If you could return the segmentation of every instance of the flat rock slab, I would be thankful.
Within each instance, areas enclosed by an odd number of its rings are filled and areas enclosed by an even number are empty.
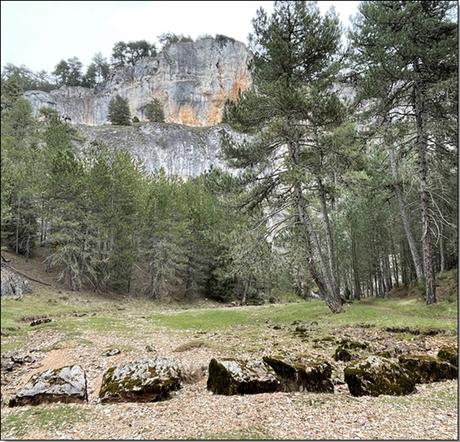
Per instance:
[[[411,373],[397,363],[387,358],[376,356],[370,356],[365,359],[348,366],[344,370],[344,377],[350,392],[354,396],[359,396],[368,395],[372,396],[387,395],[404,395],[409,394],[415,391],[415,381]]]
[[[34,405],[42,403],[51,403],[55,402],[72,403],[81,403],[87,401],[87,380],[85,371],[79,365],[73,365],[55,369],[49,369],[43,372],[33,375],[25,387],[21,389],[17,392],[15,397],[10,400],[9,406]]]
[[[144,359],[127,363],[117,367],[109,368],[104,374],[99,395],[101,402],[152,402],[162,400],[167,398],[171,392],[180,388],[181,374],[180,368],[174,360],[159,357],[155,359]]]
[[[457,378],[458,372],[458,368],[447,362],[428,355],[404,355],[399,357],[399,362],[405,369],[409,371],[417,383],[428,383]]]
[[[320,393],[333,393],[334,387],[331,379],[332,369],[331,365],[325,361],[313,361],[297,363],[291,363],[279,358],[268,357],[264,357],[263,361],[273,369],[281,383],[281,390],[286,392],[299,391],[304,391]]]
[[[207,389],[216,394],[226,395],[267,393],[272,392],[281,391],[281,383],[273,369],[262,361],[247,361],[235,359],[222,359],[220,360],[212,359],[209,365],[208,372]]]

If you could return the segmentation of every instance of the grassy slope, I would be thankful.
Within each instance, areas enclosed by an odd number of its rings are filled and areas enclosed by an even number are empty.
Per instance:
[[[115,300],[90,293],[68,294],[58,294],[51,289],[38,289],[35,294],[29,295],[20,300],[1,299],[2,351],[22,348],[27,339],[27,334],[39,329],[54,329],[63,333],[70,338],[78,337],[85,331],[94,331],[102,334],[112,332],[127,334],[136,334],[151,330],[158,326],[174,329],[214,330],[240,326],[249,326],[256,328],[269,320],[273,323],[288,324],[295,320],[306,321],[316,320],[325,330],[331,327],[364,324],[380,327],[393,326],[407,326],[419,329],[437,328],[455,332],[457,328],[457,303],[446,301],[430,306],[425,305],[423,301],[416,297],[377,299],[366,299],[346,306],[345,313],[332,315],[322,301],[304,301],[295,303],[246,307],[195,308],[184,310],[167,310],[147,300],[125,299]],[[30,317],[45,315],[52,318],[53,322],[33,327],[29,326]]]

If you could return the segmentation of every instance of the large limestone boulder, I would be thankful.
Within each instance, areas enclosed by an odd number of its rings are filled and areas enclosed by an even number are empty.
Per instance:
[[[32,288],[30,282],[3,264],[1,267],[1,283],[0,296],[3,297],[9,296],[14,297],[21,298],[24,294],[32,292]]]
[[[442,360],[446,361],[453,365],[453,366],[458,367],[458,348],[457,348],[453,346],[442,346],[437,355],[438,358]]]
[[[325,361],[310,361],[303,363],[290,363],[279,358],[268,357],[264,357],[263,361],[273,369],[281,382],[281,389],[288,392],[295,391],[304,391],[322,393],[333,393],[334,387],[331,379],[332,369],[331,365]]]
[[[280,391],[281,387],[281,383],[273,369],[262,361],[248,361],[233,359],[223,359],[219,360],[213,359],[209,363],[208,374],[207,389],[216,394],[226,395],[245,394],[253,394]]]
[[[403,395],[411,393],[415,391],[415,380],[408,371],[395,362],[386,358],[375,356],[370,356],[364,360],[360,360],[348,366],[344,370],[344,379],[348,386],[350,393],[354,396],[361,396],[365,395],[378,396],[383,394],[388,395]]]
[[[179,389],[181,385],[180,383],[181,375],[180,369],[175,361],[165,358],[157,357],[155,360],[145,359],[127,363],[117,367],[109,368],[104,374],[99,394],[100,402],[152,402],[166,399],[172,391]]]
[[[65,403],[79,403],[87,401],[87,381],[85,371],[78,365],[68,366],[56,369],[49,369],[43,372],[33,375],[25,387],[21,389],[17,392],[15,397],[10,400],[10,406],[31,405],[36,405],[42,403],[62,402]]]
[[[426,355],[404,355],[399,357],[399,363],[408,371],[409,371],[417,383],[428,383],[440,381],[448,379],[454,379],[457,377],[458,371],[457,367],[453,366],[449,362],[440,360],[434,357]]]

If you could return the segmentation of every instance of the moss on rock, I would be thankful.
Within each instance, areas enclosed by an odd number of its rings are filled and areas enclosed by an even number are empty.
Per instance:
[[[220,360],[212,359],[209,364],[207,385],[207,389],[216,394],[228,395],[243,394],[253,394],[280,391],[281,384],[272,368],[260,361],[248,361],[233,359],[224,359]]]
[[[162,358],[157,358],[154,360],[142,360],[128,363],[118,367],[109,368],[104,374],[99,395],[101,402],[150,402],[162,400],[167,398],[171,392],[180,388],[180,371],[177,365],[174,361]]]
[[[399,357],[399,362],[405,369],[409,371],[417,383],[429,383],[443,380],[456,378],[458,372],[457,368],[448,362],[440,360],[434,357],[426,355],[404,355]]]
[[[392,395],[403,395],[411,393],[415,390],[415,382],[410,373],[398,364],[389,359],[376,356],[370,356],[364,360],[360,360],[344,369],[344,377],[350,392],[354,396],[361,396],[365,395],[378,396],[383,394]]]
[[[458,348],[457,348],[453,346],[442,346],[437,355],[438,358],[440,359],[448,362],[454,366],[458,368]]]

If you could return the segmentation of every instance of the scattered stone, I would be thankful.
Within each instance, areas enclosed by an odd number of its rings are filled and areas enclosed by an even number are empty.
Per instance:
[[[404,355],[399,357],[399,361],[402,366],[411,373],[417,383],[429,383],[449,379],[456,379],[458,372],[457,367],[453,366],[449,362],[443,361],[431,356],[425,355]]]
[[[405,326],[406,327],[386,327],[384,330],[391,333],[407,333],[416,335],[433,336],[439,334],[443,334],[445,330],[433,328],[422,330],[409,327]]]
[[[222,359],[220,360],[212,359],[209,364],[207,385],[207,389],[216,394],[226,395],[245,394],[251,394],[275,392],[280,390],[281,384],[275,373],[271,367],[261,361],[248,361],[233,359]]]
[[[151,345],[147,344],[145,348],[147,352],[152,352],[156,353],[156,352],[155,348]]]
[[[184,352],[192,350],[192,349],[204,347],[206,346],[206,342],[205,341],[196,339],[198,340],[193,340],[183,344],[179,346],[175,349],[172,351],[177,352]]]
[[[194,384],[200,381],[206,377],[207,371],[207,365],[194,366],[181,364],[180,368],[181,374],[181,380],[185,383],[190,384]]]
[[[339,361],[348,362],[352,360],[353,359],[353,355],[345,348],[341,345],[339,345],[336,349],[334,354],[333,357],[335,361]]]
[[[273,369],[281,382],[281,390],[286,392],[299,391],[304,391],[322,393],[331,393],[335,390],[331,379],[332,369],[331,365],[325,361],[311,361],[304,363],[297,363],[291,364],[278,358],[264,357],[263,361]]]
[[[30,323],[30,326],[34,326],[51,322],[52,320],[49,318],[40,318],[35,320]]]
[[[55,402],[72,403],[81,403],[87,401],[87,380],[85,371],[79,365],[73,365],[55,369],[50,369],[32,376],[26,386],[18,391],[15,396],[9,401],[9,406],[36,405],[42,403],[51,403]]]
[[[350,393],[354,396],[362,396],[364,395],[377,396],[384,394],[391,395],[403,395],[411,393],[415,391],[415,382],[409,372],[398,364],[388,359],[372,355],[363,360],[358,361],[344,369],[344,379],[348,386]]]
[[[180,388],[180,379],[181,375],[180,370],[175,361],[168,359],[158,357],[152,360],[144,359],[127,363],[117,367],[109,368],[104,374],[99,394],[99,397],[102,403],[113,402],[152,402],[162,400],[168,398],[171,392]]]
[[[102,356],[104,356],[108,357],[117,355],[121,353],[121,351],[120,350],[116,348],[112,348],[103,353]]]
[[[454,366],[458,368],[458,348],[457,348],[453,346],[443,346],[439,351],[437,355],[438,358],[440,359],[448,362]]]
[[[282,328],[280,325],[276,324],[274,325],[273,325],[272,329],[275,330],[281,330]]]
[[[367,349],[369,346],[369,344],[365,342],[361,342],[355,341],[345,338],[343,338],[340,342],[340,346],[345,349]]]

